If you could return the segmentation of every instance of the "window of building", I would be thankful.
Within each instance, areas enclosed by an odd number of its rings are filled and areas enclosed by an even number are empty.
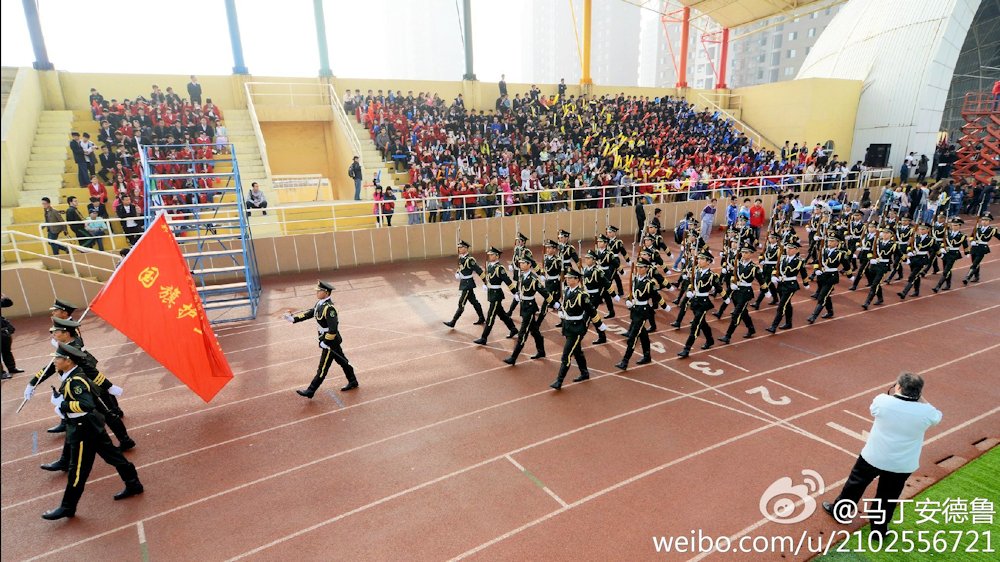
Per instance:
[[[761,54],[757,56],[757,62],[762,64],[764,63],[766,59],[766,55],[765,54]]]
[[[808,31],[808,37],[810,37],[811,38],[816,36],[816,28],[810,28]]]
[[[781,52],[777,51],[772,54],[772,59],[771,64],[774,65],[779,65],[781,60]]]
[[[816,19],[818,16],[818,12],[812,12],[814,13],[810,14],[810,19]]]
[[[770,70],[770,82],[774,82],[778,81],[779,77],[779,72],[778,68],[775,68]]]
[[[797,39],[797,35],[798,35],[796,31],[793,31],[788,33],[788,39],[789,41],[793,41]]]
[[[789,49],[787,52],[787,58],[791,59],[795,58],[797,54],[796,49]]]
[[[783,36],[781,34],[777,34],[774,36],[773,43],[773,47],[777,49],[781,48]]]
[[[764,70],[760,69],[758,70],[757,71],[757,77],[756,75],[757,80],[762,80],[763,78],[763,71]]]
[[[786,76],[790,76],[794,75],[795,70],[794,67],[785,67],[784,70],[784,75]]]
[[[765,37],[761,37],[758,42],[759,46],[766,46],[767,42],[767,38]]]

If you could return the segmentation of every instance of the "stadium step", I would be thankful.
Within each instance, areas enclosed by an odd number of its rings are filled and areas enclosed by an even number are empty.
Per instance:
[[[206,275],[213,274],[232,273],[243,272],[245,268],[242,264],[237,266],[215,267],[193,270],[191,271],[192,275]]]

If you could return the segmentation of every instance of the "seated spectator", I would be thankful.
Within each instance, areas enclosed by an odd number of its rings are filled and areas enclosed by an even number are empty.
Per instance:
[[[258,182],[252,182],[250,191],[245,202],[246,212],[247,217],[249,217],[251,210],[258,209],[262,210],[262,214],[266,216],[267,214],[266,207],[267,209],[268,203],[265,194],[260,189]]]
[[[87,187],[90,197],[95,197],[102,203],[106,203],[109,198],[107,189],[100,181],[97,175],[90,177],[90,182]]]
[[[95,212],[97,213],[99,217],[106,219],[110,217],[109,216],[105,204],[97,197],[90,197],[90,202],[87,208],[89,214]]]
[[[133,203],[130,196],[126,194],[120,199],[120,203],[116,207],[116,213],[119,219],[122,219],[122,228],[130,245],[134,245],[138,240],[144,230],[143,219],[140,214],[138,209]]]
[[[84,223],[84,228],[88,234],[90,243],[89,247],[97,246],[99,250],[104,251],[103,237],[107,235],[109,231],[109,227],[107,221],[99,215],[96,210],[91,210],[88,218]]]

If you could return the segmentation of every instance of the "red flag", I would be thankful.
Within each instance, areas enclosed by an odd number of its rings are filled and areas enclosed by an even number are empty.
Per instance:
[[[163,215],[156,218],[90,305],[90,309],[128,337],[208,403],[233,377],[232,372],[210,325],[186,261]]]

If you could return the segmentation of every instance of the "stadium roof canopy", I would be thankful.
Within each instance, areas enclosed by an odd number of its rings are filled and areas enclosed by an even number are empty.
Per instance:
[[[694,9],[727,28],[733,28],[748,24],[766,18],[789,13],[805,6],[817,3],[821,0],[677,0],[683,5]]]

